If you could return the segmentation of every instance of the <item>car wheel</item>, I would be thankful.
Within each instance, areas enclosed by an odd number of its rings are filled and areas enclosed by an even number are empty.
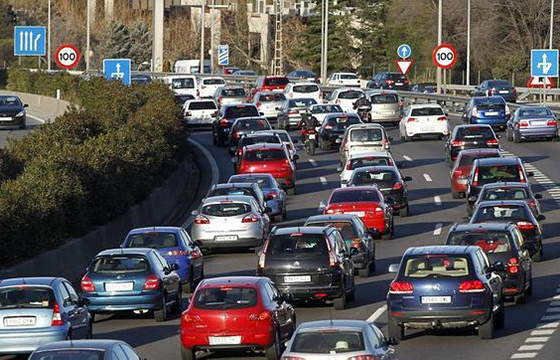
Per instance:
[[[193,349],[189,349],[182,346],[181,347],[181,359],[184,360],[194,360],[196,359],[196,355],[194,350]]]
[[[367,267],[363,269],[359,269],[358,273],[359,277],[363,277],[363,278],[371,276],[370,275],[370,270],[371,270],[369,266],[365,266]]]
[[[265,352],[266,352],[266,359],[269,360],[276,360],[280,358],[280,349],[281,345],[280,344],[280,340],[278,332],[276,329],[275,334],[275,340],[271,347],[267,348]]]
[[[478,334],[480,339],[493,339],[494,337],[494,322],[495,322],[493,313],[492,312],[487,322],[478,326]]]
[[[401,209],[399,212],[399,216],[402,217],[407,217],[409,214],[409,205],[407,204],[405,208]]]
[[[354,285],[350,293],[347,295],[346,300],[352,302],[355,300],[355,287]]]
[[[511,130],[508,129],[510,128],[506,129],[506,139],[509,141],[513,141],[513,137],[511,133]]]
[[[194,268],[191,267],[190,271],[190,275],[189,280],[184,286],[184,291],[187,293],[192,293],[194,290],[196,286],[194,276]]]
[[[531,296],[533,293],[533,283],[532,274],[529,280],[529,285],[525,291],[526,296]]]
[[[521,141],[521,140],[515,131],[513,134],[513,139],[514,143],[520,143]]]
[[[346,306],[346,295],[344,287],[343,289],[342,296],[333,300],[333,305],[336,311],[337,310],[344,310]]]
[[[289,189],[287,189],[287,195],[290,196],[294,196],[296,192],[295,190],[295,186]]]
[[[461,193],[456,191],[452,191],[451,194],[452,194],[452,198],[455,199],[460,199],[461,197]]]
[[[523,304],[527,301],[526,300],[525,292],[524,292],[515,296],[514,295],[514,300],[516,304]]]
[[[181,287],[180,286],[176,297],[176,301],[174,305],[171,308],[172,313],[180,313],[182,309],[182,291],[183,291]]]
[[[542,247],[539,252],[532,256],[532,261],[535,262],[541,262],[543,257],[543,252]]]
[[[495,327],[499,329],[500,329],[504,328],[505,324],[505,308],[503,300],[501,300],[500,309],[497,314],[495,318]]]
[[[165,295],[164,294],[162,301],[162,308],[158,310],[154,310],[154,317],[157,323],[158,322],[163,322],[167,320],[167,300]]]
[[[389,317],[388,324],[388,337],[391,338],[391,337],[395,339],[400,342],[404,340],[405,339],[404,326],[398,324],[396,320],[395,320],[391,317]]]

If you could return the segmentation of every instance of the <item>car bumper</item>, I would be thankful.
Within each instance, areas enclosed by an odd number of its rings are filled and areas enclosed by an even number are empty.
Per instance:
[[[400,120],[400,115],[398,114],[379,114],[375,112],[372,111],[371,115],[372,117],[372,122],[387,123],[399,122]]]
[[[273,216],[282,214],[283,210],[283,204],[281,200],[271,200],[267,201],[266,205],[272,209],[271,213],[268,215],[272,215]]]
[[[424,130],[420,128],[416,128],[408,127],[406,128],[406,132],[409,137],[424,136],[439,136],[444,135],[446,136],[450,134],[449,128],[446,126],[443,126],[439,127],[435,127],[431,129],[428,130]]]
[[[547,128],[525,129],[518,129],[519,136],[523,139],[536,138],[553,138],[558,136],[558,129],[555,127],[551,127]]]
[[[458,180],[452,180],[451,183],[451,187],[453,191],[458,192],[464,193],[466,191],[468,179],[460,179]]]
[[[162,300],[162,293],[158,292],[159,293],[134,295],[105,296],[101,295],[97,296],[87,295],[83,297],[89,299],[90,303],[88,309],[90,313],[110,313],[123,311],[146,310],[152,310],[161,308]]]
[[[68,334],[68,326],[61,326],[59,327],[52,327],[40,329],[12,331],[0,330],[0,354],[8,354],[31,353],[38,347],[44,344],[57,341],[62,341],[66,339]]]
[[[0,127],[5,127],[24,126],[26,123],[26,116],[21,116],[17,117],[11,117],[11,120],[8,120],[9,117],[5,117],[6,120],[2,119],[0,122]]]
[[[190,126],[211,126],[214,120],[215,119],[211,117],[205,118],[207,117],[202,117],[198,118],[194,117],[185,117],[185,123]]]
[[[504,280],[503,283],[503,290],[504,296],[514,296],[525,292],[525,286],[524,279],[520,276],[514,276],[506,274],[500,274]]]
[[[342,287],[338,286],[315,286],[311,285],[278,285],[278,289],[282,295],[291,300],[321,299],[326,300],[331,300],[342,296]]]
[[[376,229],[380,234],[384,234],[389,232],[389,229],[384,219],[379,220],[374,218],[374,219],[363,217],[362,216],[362,220],[368,229],[369,230]]]
[[[200,227],[207,225],[200,225],[194,224],[191,229],[191,236],[194,241],[201,240],[203,249],[217,248],[248,247],[259,246],[263,240],[263,230],[261,226],[255,226],[248,230],[232,230],[229,232],[221,231],[223,232],[207,231]],[[237,240],[230,240],[224,241],[215,239],[219,236],[237,236]]]
[[[472,124],[483,124],[492,126],[494,128],[505,128],[506,124],[508,120],[507,118],[496,118],[498,119],[492,118],[493,119],[487,118],[479,118],[473,117],[471,121]]]
[[[274,343],[275,337],[274,331],[270,329],[254,330],[242,329],[244,330],[236,332],[233,330],[229,330],[217,333],[210,333],[199,330],[201,329],[187,328],[185,329],[181,328],[181,342],[183,347],[191,349],[204,350],[233,349],[237,348],[241,349],[246,348],[252,348],[267,349]],[[232,345],[210,345],[209,340],[210,336],[214,337],[237,336],[241,336],[240,344]]]
[[[389,311],[388,318],[393,320],[407,328],[421,329],[444,328],[461,328],[469,326],[474,326],[483,324],[489,320],[491,309],[485,308],[480,309],[444,310],[440,311],[436,310],[428,311],[403,311],[395,310]]]

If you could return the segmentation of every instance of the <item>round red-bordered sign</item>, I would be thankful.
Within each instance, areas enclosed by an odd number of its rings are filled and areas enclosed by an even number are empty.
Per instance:
[[[67,45],[62,45],[56,50],[55,57],[56,61],[61,68],[69,69],[75,67],[79,61],[81,56],[79,51],[74,45],[66,44]]]
[[[432,59],[435,65],[439,67],[444,69],[448,69],[454,66],[457,60],[457,53],[455,48],[451,44],[445,43],[446,44],[441,44],[436,47],[433,51],[432,55]]]

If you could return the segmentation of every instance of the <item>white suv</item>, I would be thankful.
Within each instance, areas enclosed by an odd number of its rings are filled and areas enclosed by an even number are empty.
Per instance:
[[[288,83],[284,89],[284,93],[286,98],[290,99],[295,98],[314,98],[318,103],[322,103],[322,93],[319,88],[319,86],[315,83]]]

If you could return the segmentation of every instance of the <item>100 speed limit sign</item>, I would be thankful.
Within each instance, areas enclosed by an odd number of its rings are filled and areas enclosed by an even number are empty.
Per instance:
[[[455,49],[452,45],[448,44],[442,44],[437,46],[434,50],[432,54],[432,59],[435,65],[441,68],[446,69],[453,67],[456,62],[457,58],[457,53]]]
[[[62,68],[68,69],[76,66],[80,58],[80,53],[77,48],[73,45],[61,45],[57,50],[55,55],[58,65]]]

